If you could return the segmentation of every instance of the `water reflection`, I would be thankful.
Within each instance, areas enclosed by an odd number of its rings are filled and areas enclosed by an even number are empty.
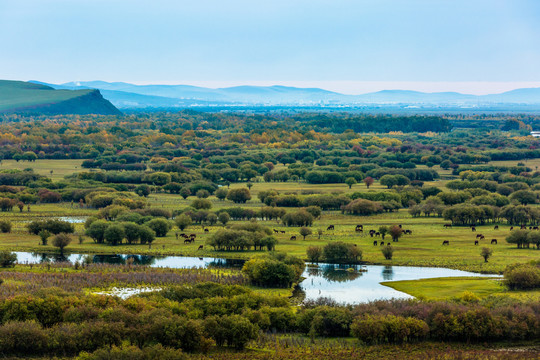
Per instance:
[[[392,266],[384,266],[382,270],[382,276],[383,280],[388,281],[393,280],[393,275],[394,275]]]
[[[493,276],[443,268],[366,265],[352,265],[321,264],[317,265],[308,265],[303,274],[304,279],[294,291],[294,296],[304,300],[312,301],[322,297],[327,297],[338,302],[353,303],[367,302],[381,299],[402,298],[410,298],[411,296],[380,284],[385,281],[415,280],[419,279],[460,276]],[[71,254],[62,257],[58,254],[44,253],[17,252],[18,262],[23,263],[56,262],[60,261],[83,262],[88,258],[97,263],[103,263],[124,264],[129,261],[135,264],[156,267],[183,268],[242,268],[244,260],[171,256],[125,255],[95,255]]]

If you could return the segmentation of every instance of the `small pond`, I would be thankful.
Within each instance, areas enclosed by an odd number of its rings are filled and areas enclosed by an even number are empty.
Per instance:
[[[492,277],[497,275],[488,275],[444,268],[428,267],[393,266],[371,265],[350,265],[320,264],[307,266],[303,275],[305,279],[300,285],[300,296],[305,296],[305,300],[314,300],[321,297],[328,297],[338,302],[353,303],[362,303],[377,300],[397,298],[402,299],[413,298],[409,295],[380,284],[381,282],[390,281],[413,280],[444,277],[471,277],[484,276]],[[96,255],[70,254],[62,258],[57,255],[25,252],[16,252],[19,263],[37,263],[47,261],[82,261],[86,256],[90,256],[95,263],[105,263],[122,264],[131,258],[135,264],[145,265],[153,267],[185,268],[200,267],[216,267],[241,268],[244,260],[224,259],[220,258],[168,256],[126,255]]]

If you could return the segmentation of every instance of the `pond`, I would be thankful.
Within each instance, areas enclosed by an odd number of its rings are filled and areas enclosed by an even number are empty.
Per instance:
[[[380,284],[381,282],[390,281],[413,280],[444,277],[492,277],[497,275],[488,275],[444,268],[428,267],[393,266],[371,265],[350,265],[320,264],[307,266],[303,275],[305,279],[301,283],[299,287],[301,296],[308,300],[314,300],[321,297],[328,297],[338,302],[351,303],[363,303],[376,300],[413,298],[409,295]],[[96,263],[104,263],[123,264],[129,259],[133,259],[133,263],[155,267],[183,268],[204,267],[202,268],[215,267],[241,268],[245,260],[225,259],[220,258],[168,256],[126,255],[96,255],[70,254],[62,258],[57,255],[25,252],[16,252],[19,263],[37,263],[47,261],[81,261],[88,256]]]

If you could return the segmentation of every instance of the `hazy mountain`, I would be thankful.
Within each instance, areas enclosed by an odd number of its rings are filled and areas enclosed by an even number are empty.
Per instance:
[[[58,90],[46,85],[27,82],[17,81],[0,80],[0,113],[30,113],[54,115],[61,114],[91,114],[116,115],[122,113],[108,101],[104,99],[99,90],[92,89],[72,90]]]
[[[303,105],[314,106],[401,105],[409,105],[447,107],[491,106],[509,104],[540,104],[540,88],[518,89],[504,93],[479,96],[454,92],[443,92],[429,93],[407,90],[386,90],[359,95],[346,95],[318,88],[301,88],[282,86],[240,86],[216,89],[186,85],[137,85],[120,82],[86,81],[88,82],[72,82],[58,85],[46,84],[58,89],[99,89],[107,99],[120,108],[137,108],[152,107],[157,108],[240,104],[245,105]]]

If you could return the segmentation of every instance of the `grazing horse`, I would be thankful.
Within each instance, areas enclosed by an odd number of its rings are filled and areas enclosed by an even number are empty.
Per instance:
[[[279,231],[283,234],[285,234],[285,231]]]
[[[494,230],[498,230],[499,228],[498,224],[497,226],[496,224],[494,227]]]
[[[203,250],[203,245],[200,245],[197,250]]]
[[[404,234],[408,234],[411,235],[412,234],[412,230],[406,230],[405,229]]]
[[[209,230],[210,229],[206,228],[204,230],[205,233],[209,232]]]
[[[296,240],[297,239],[296,236],[294,236],[294,235],[290,237],[290,240]]]
[[[485,236],[483,235],[481,236],[480,237],[481,240],[485,239]]]
[[[442,244],[443,245],[449,245],[449,241],[448,240],[444,240]]]
[[[511,232],[514,228],[515,227],[511,226],[510,230]]]
[[[385,245],[384,241],[381,241],[380,246],[384,246]]]
[[[375,240],[373,243],[374,246],[377,246],[378,242]]]
[[[274,233],[279,233],[279,230],[273,229]]]
[[[471,230],[474,232],[476,232],[476,228],[474,227],[475,226],[471,227]]]
[[[192,242],[191,241],[190,239],[185,239],[184,242],[184,244],[188,244]]]
[[[388,241],[387,246],[391,246],[391,243],[389,242]]]
[[[375,234],[377,232],[374,230],[370,230],[370,232],[369,233],[372,238]]]
[[[483,236],[482,234],[478,234],[477,233],[476,238],[479,238]]]
[[[497,242],[497,239],[492,239],[491,242],[491,244],[495,244],[496,246]]]
[[[474,243],[474,245],[479,245],[479,241],[477,239]]]
[[[452,226],[452,224],[444,224],[443,227],[446,228],[451,228]]]
[[[193,234],[193,233],[188,236],[191,238],[196,238],[196,234]]]
[[[327,230],[334,230],[334,225],[329,225],[327,228]]]
[[[375,235],[376,237],[377,235],[377,237],[381,235],[380,232],[376,232]]]

